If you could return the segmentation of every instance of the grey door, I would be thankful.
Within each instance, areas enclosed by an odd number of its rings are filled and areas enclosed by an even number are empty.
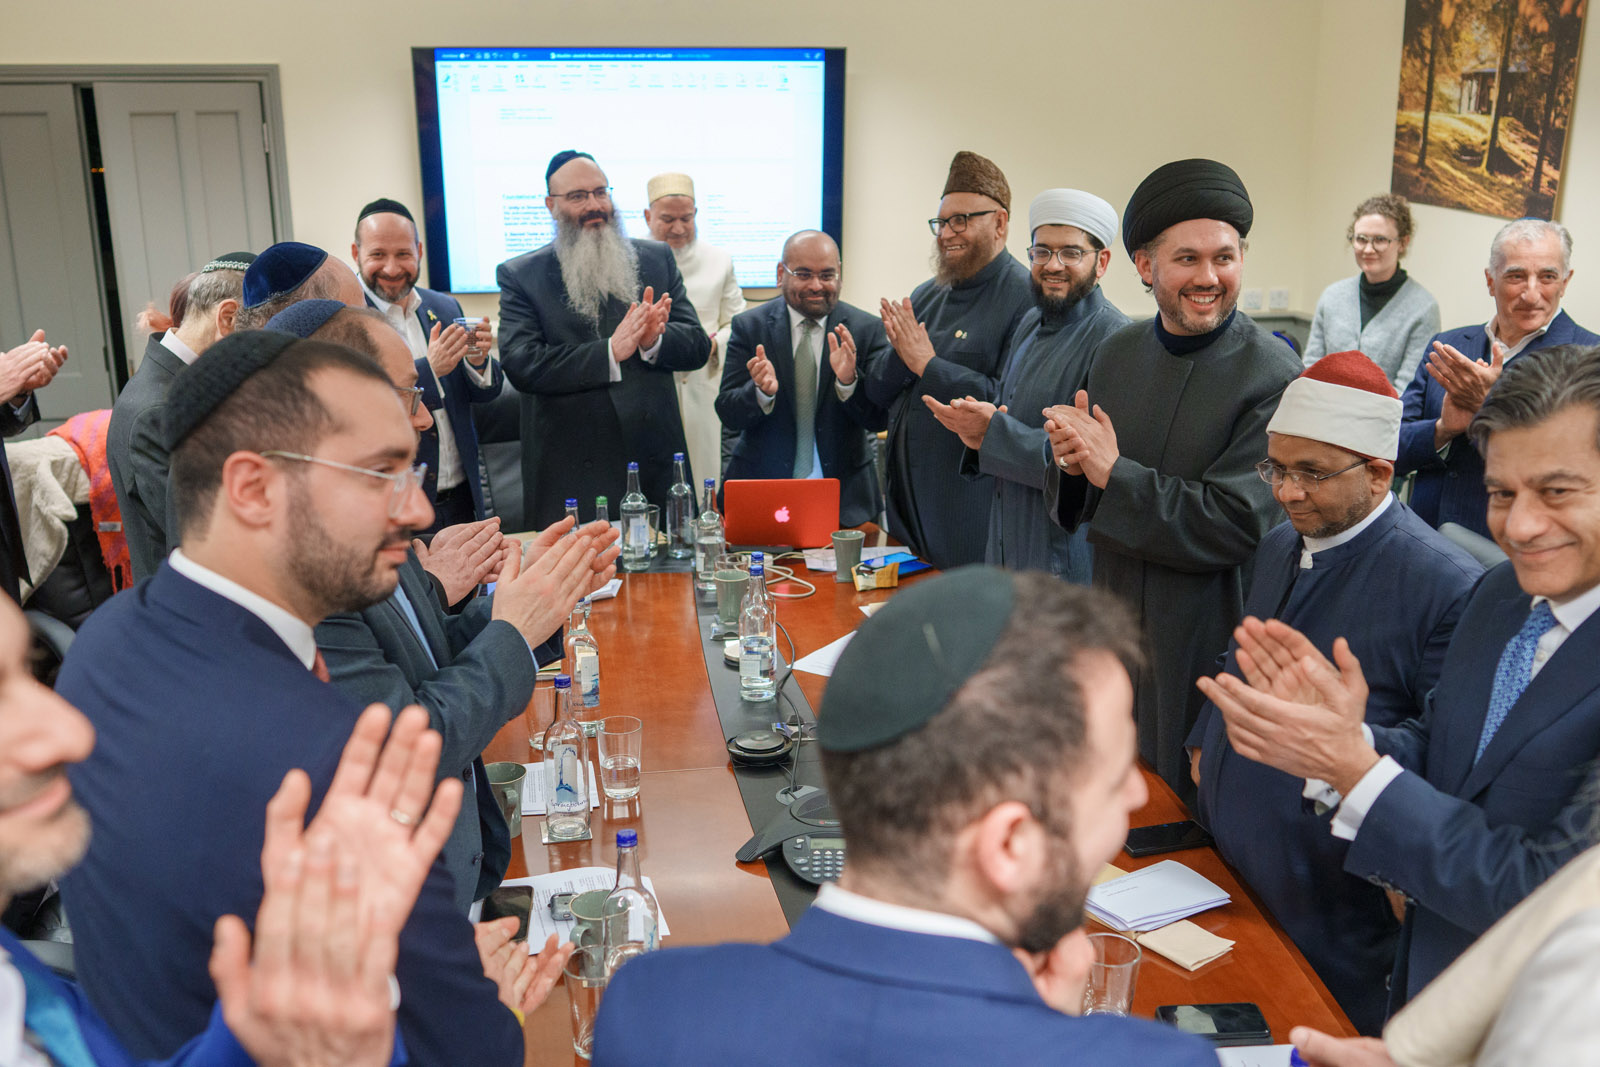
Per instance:
[[[232,250],[259,250],[272,244],[274,234],[260,90],[256,84],[233,82],[115,82],[95,82],[93,87],[123,321],[117,326],[122,330],[132,371],[145,346],[135,318],[149,301],[164,309],[173,283],[217,255]]]
[[[0,84],[0,349],[12,348],[42,327],[51,343],[68,345],[70,359],[39,399],[45,429],[74,413],[111,406],[113,386],[105,334],[88,189],[73,90],[69,85]]]

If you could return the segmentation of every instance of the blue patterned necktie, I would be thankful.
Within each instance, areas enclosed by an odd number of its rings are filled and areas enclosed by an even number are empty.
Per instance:
[[[73,1010],[48,979],[25,968],[18,967],[25,987],[24,1026],[38,1048],[60,1067],[94,1067],[95,1062],[81,1034]]]
[[[1507,644],[1497,667],[1487,714],[1478,745],[1475,761],[1481,757],[1512,707],[1529,685],[1537,647],[1541,638],[1557,624],[1548,601],[1541,601],[1532,610],[1521,628]]]

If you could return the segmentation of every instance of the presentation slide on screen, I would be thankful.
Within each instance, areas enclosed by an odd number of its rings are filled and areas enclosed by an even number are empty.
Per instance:
[[[554,225],[545,205],[544,169],[554,153],[571,147],[591,153],[606,173],[628,236],[646,238],[646,183],[657,172],[682,171],[695,179],[700,239],[731,252],[741,286],[772,286],[782,239],[799,228],[819,228],[823,212],[824,54],[821,49],[756,50],[437,49],[434,58],[452,289],[459,292],[494,292],[497,264],[551,241]]]

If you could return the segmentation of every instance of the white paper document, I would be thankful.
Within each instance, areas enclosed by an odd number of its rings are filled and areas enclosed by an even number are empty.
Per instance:
[[[602,587],[589,595],[590,602],[615,597],[618,593],[622,585],[622,580],[619,576],[611,579]]]
[[[803,557],[808,570],[818,572],[835,573],[838,567],[833,547],[808,549],[803,551]],[[873,547],[864,546],[861,551],[862,561],[874,560],[905,550],[902,546],[893,546]]]
[[[549,906],[551,896],[559,892],[581,893],[596,890],[609,890],[615,887],[615,871],[609,867],[588,866],[540,875],[506,880],[502,886],[533,886],[534,900],[530,915],[528,942],[530,952],[541,949],[550,933],[556,933],[561,944],[571,940],[573,922],[570,918],[559,922],[552,918]],[[663,938],[670,934],[664,907],[660,913],[659,936]],[[645,888],[655,895],[653,880],[647,875],[642,878]],[[662,903],[657,895],[658,908]]]
[[[1221,1067],[1288,1067],[1294,1045],[1274,1045],[1266,1046],[1225,1047],[1216,1050]]]
[[[826,677],[831,676],[837,661],[854,636],[852,632],[796,660],[793,669]]]
[[[527,816],[542,816],[546,814],[546,802],[544,784],[544,763],[524,763],[527,773],[523,781],[522,804],[522,815]],[[592,809],[600,807],[600,793],[596,785],[596,771],[594,762],[590,761],[588,765],[589,791]]]
[[[1229,902],[1230,898],[1220,887],[1176,860],[1167,860],[1095,886],[1090,891],[1086,907],[1094,917],[1114,929],[1140,932],[1153,930],[1189,916]]]

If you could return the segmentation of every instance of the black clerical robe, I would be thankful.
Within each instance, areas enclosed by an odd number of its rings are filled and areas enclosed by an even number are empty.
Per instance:
[[[992,401],[996,394],[1006,342],[1033,303],[1028,270],[1005,250],[970,279],[945,287],[928,280],[913,291],[910,301],[918,321],[925,324],[936,355],[919,379],[891,349],[864,372],[870,400],[889,410],[887,470],[888,531],[934,565],[944,569],[985,560],[987,517],[993,489],[991,477],[963,478],[959,469],[963,447],[959,439],[935,419],[921,399],[925,394],[945,403],[969,395]]]
[[[698,369],[706,364],[711,345],[689,300],[670,248],[657,242],[632,241],[639,254],[640,292],[647,286],[672,298],[670,317],[653,363],[638,353],[620,363],[620,381],[611,382],[608,340],[628,310],[628,303],[614,298],[600,311],[598,324],[570,308],[553,244],[504,262],[499,266],[501,363],[507,378],[520,393],[525,513],[530,526],[539,529],[562,518],[565,498],[578,498],[582,519],[592,520],[596,495],[608,496],[614,514],[625,489],[627,462],[639,462],[642,492],[652,502],[665,507],[672,478],[672,454],[687,451],[672,372]]]
[[[1134,683],[1140,754],[1182,798],[1194,797],[1183,746],[1204,701],[1193,682],[1202,674],[1214,674],[1241,617],[1244,589],[1243,567],[1281,514],[1269,488],[1253,468],[1266,454],[1266,429],[1284,387],[1302,368],[1290,347],[1237,311],[1209,345],[1181,356],[1170,354],[1157,338],[1154,321],[1139,322],[1114,333],[1097,349],[1087,385],[1089,398],[1111,417],[1120,454],[1104,490],[1051,464],[1045,490],[1050,514],[1069,531],[1088,521],[1095,584],[1118,594],[1134,608],[1146,636],[1149,663]]]

